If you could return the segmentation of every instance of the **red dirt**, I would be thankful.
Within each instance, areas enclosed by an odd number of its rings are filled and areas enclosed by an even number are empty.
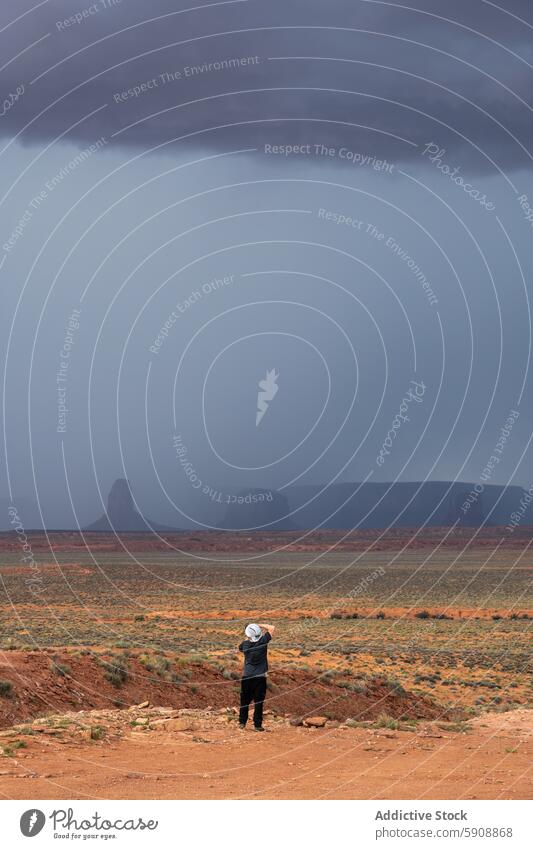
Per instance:
[[[333,616],[329,607],[299,607],[295,610],[284,608],[266,607],[263,614],[273,618],[281,617],[287,620],[304,620],[309,617],[315,620],[340,619],[351,619],[356,613],[358,618],[415,619],[478,620],[492,620],[495,616],[507,620],[511,615],[508,608],[496,607],[472,607],[448,608],[445,603],[437,607],[433,606],[418,607],[414,606],[389,606],[377,604],[373,606],[335,607]],[[253,608],[232,608],[223,610],[189,610],[185,609],[175,610],[153,610],[145,615],[145,619],[196,620],[207,620],[226,621],[245,620],[254,616],[257,611]],[[533,619],[533,610],[529,608],[512,607],[512,619]]]
[[[500,548],[522,549],[531,538],[532,527],[523,526],[510,536],[504,527],[470,528],[429,527],[421,530],[416,528],[368,529],[357,531],[342,530],[262,532],[209,531],[163,534],[159,537],[149,534],[123,533],[119,536],[111,533],[87,532],[83,534],[71,531],[49,531],[47,536],[42,532],[27,532],[33,551],[74,552],[78,549],[105,552],[123,552],[126,548],[137,552],[156,551],[247,552],[283,550],[287,552],[318,552],[333,548],[337,551],[388,551],[403,548],[413,550],[442,548],[456,550],[468,547],[470,540],[477,548],[492,547],[501,542]],[[0,551],[20,551],[20,541],[14,532],[0,532]]]
[[[155,673],[147,670],[135,656],[127,659],[128,676],[122,686],[116,687],[105,676],[106,670],[101,661],[110,662],[112,656],[101,652],[79,656],[61,649],[51,653],[11,651],[0,655],[0,680],[12,682],[12,692],[8,697],[0,697],[0,727],[5,727],[52,712],[97,708],[126,707],[148,699],[152,704],[167,705],[177,708],[205,708],[209,706],[220,708],[238,704],[238,680],[226,680],[222,671],[205,663],[190,663],[176,668],[182,680],[177,684],[166,681]],[[272,674],[269,680],[268,706],[274,711],[300,717],[320,713],[335,719],[355,718],[360,720],[373,719],[383,712],[393,717],[430,718],[447,716],[448,712],[428,699],[406,692],[398,695],[384,679],[377,677],[366,683],[366,693],[352,692],[331,681],[321,681],[310,671],[288,669]],[[54,671],[53,663],[69,667],[64,677]],[[115,652],[115,664],[122,656]]]
[[[190,731],[170,731],[158,726],[131,728],[131,719],[153,722],[163,709],[108,712],[104,715],[78,715],[82,723],[96,723],[108,731],[103,740],[91,741],[81,727],[38,728],[32,736],[21,737],[28,747],[0,760],[0,792],[4,798],[19,799],[229,799],[244,798],[267,799],[531,799],[531,781],[533,712],[525,710],[484,716],[472,722],[472,730],[463,734],[443,729],[434,723],[421,725],[415,732],[346,727],[313,729],[291,727],[285,720],[267,716],[265,735],[239,730],[233,717],[213,714],[191,717]],[[7,732],[1,732],[3,746],[7,741]]]

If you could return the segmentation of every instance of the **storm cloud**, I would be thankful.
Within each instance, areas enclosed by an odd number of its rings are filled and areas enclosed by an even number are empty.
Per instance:
[[[294,503],[290,492],[364,481],[387,488],[390,481],[459,481],[467,494],[490,466],[489,484],[531,486],[531,322],[532,130],[533,17],[527,2],[419,0],[413,5],[371,0],[226,0],[193,4],[191,0],[5,0],[0,10],[1,76],[0,153],[5,186],[0,199],[0,271],[4,289],[0,328],[4,408],[0,498],[15,499],[22,521],[37,501],[39,521],[49,527],[86,526],[102,515],[114,480],[129,480],[138,511],[166,526],[221,523],[224,499],[281,493],[281,503]],[[494,452],[503,426],[517,412],[502,456]],[[270,398],[259,422],[256,413],[266,385]],[[307,514],[318,525],[325,516],[311,505]],[[424,395],[413,401],[413,387],[424,385]]]
[[[189,1],[98,0],[94,3],[53,0],[35,5],[29,0],[6,0],[0,12],[1,37],[8,46],[3,71],[4,98],[23,84],[24,96],[1,117],[0,132],[29,144],[57,138],[89,143],[103,135],[120,144],[145,148],[191,144],[222,149],[254,147],[266,141],[279,144],[319,143],[363,147],[377,157],[404,161],[418,157],[426,144],[433,141],[478,174],[531,167],[532,109],[530,102],[533,53],[529,3],[509,2],[504,9],[487,0],[466,3],[432,0],[412,6],[377,0],[319,2],[315,0],[239,0],[191,5]]]

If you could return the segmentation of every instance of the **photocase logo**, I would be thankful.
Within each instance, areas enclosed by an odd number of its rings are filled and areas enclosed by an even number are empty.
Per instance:
[[[257,398],[256,428],[258,426],[266,412],[270,403],[274,398],[278,391],[277,380],[279,376],[275,369],[266,372],[266,378],[258,382],[259,390]]]
[[[45,814],[40,809],[29,809],[23,813],[20,819],[20,829],[23,835],[27,837],[33,837],[40,833],[45,824],[46,820]]]

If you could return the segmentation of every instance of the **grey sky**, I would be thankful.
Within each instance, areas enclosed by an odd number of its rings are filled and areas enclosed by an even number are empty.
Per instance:
[[[507,15],[490,3],[423,2],[423,14],[387,3],[349,2],[229,3],[173,15],[187,4],[152,2],[147,23],[146,3],[123,1],[60,30],[56,23],[89,8],[89,3],[46,2],[14,23],[33,4],[5,2],[0,13],[0,38],[5,40],[2,94],[9,104],[0,120],[3,174],[0,219],[3,296],[0,347],[6,378],[2,497],[38,497],[49,526],[76,525],[70,500],[82,525],[95,518],[114,478],[129,477],[140,506],[151,517],[180,526],[209,512],[177,460],[172,438],[180,433],[196,476],[212,488],[285,488],[289,485],[359,480],[478,479],[511,409],[521,412],[491,482],[530,485],[531,451],[521,458],[531,434],[529,305],[533,232],[521,196],[531,198],[531,14],[526,3],[506,3]],[[412,379],[425,382],[424,402],[413,405],[383,466],[375,461]],[[279,390],[258,428],[255,424],[258,383],[272,367],[279,372]],[[187,76],[184,68],[254,56],[258,61]],[[80,311],[61,380],[61,351],[72,310]],[[58,388],[66,397],[65,431],[58,432]],[[300,145],[299,153],[274,154],[275,145]],[[443,165],[463,178],[472,194],[442,170]],[[155,79],[136,96],[127,91]],[[173,310],[180,316],[163,330]],[[361,223],[338,223],[341,215]]]

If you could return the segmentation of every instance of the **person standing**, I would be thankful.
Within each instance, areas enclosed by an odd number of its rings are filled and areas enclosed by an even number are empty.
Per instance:
[[[244,666],[241,684],[239,723],[240,728],[244,729],[247,723],[250,703],[254,701],[254,712],[253,716],[254,730],[260,732],[265,730],[262,725],[263,717],[263,708],[267,685],[268,661],[268,646],[276,627],[267,623],[259,624],[251,623],[245,629],[246,639],[239,645],[239,649],[244,655]]]

